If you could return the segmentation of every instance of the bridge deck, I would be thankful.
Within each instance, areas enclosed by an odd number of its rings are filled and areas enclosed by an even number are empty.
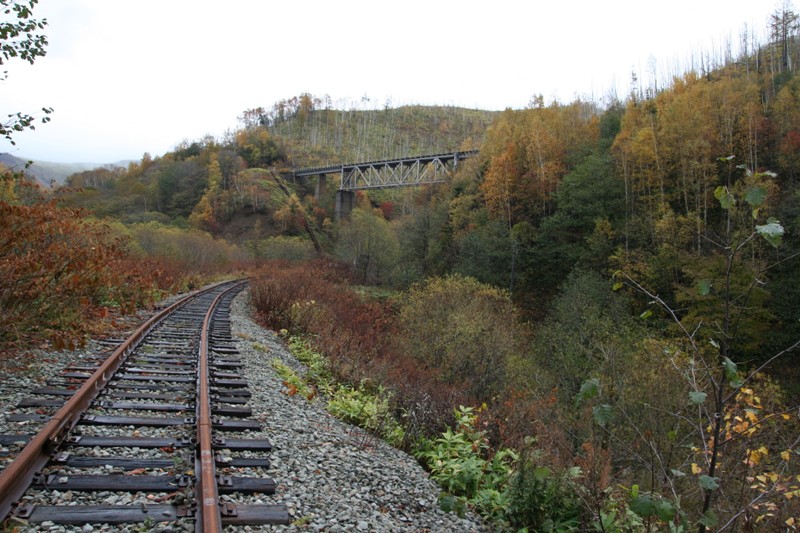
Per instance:
[[[396,166],[418,164],[423,165],[444,160],[453,160],[455,161],[468,158],[478,154],[478,150],[471,150],[429,155],[406,157],[373,161],[353,163],[338,165],[306,168],[293,170],[294,177],[305,177],[316,176],[339,173],[344,174],[351,171],[356,170],[364,171],[381,167],[386,168],[395,168]]]

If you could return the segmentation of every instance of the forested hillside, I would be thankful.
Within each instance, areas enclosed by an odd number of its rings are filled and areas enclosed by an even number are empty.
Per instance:
[[[537,96],[528,108],[498,112],[426,106],[338,109],[327,98],[304,94],[242,113],[240,128],[225,138],[185,142],[159,158],[146,157],[124,169],[99,169],[73,174],[49,202],[19,175],[3,175],[2,273],[4,315],[32,330],[9,329],[0,339],[6,346],[51,337],[63,342],[56,299],[98,317],[141,304],[158,292],[198,283],[197,275],[246,270],[252,277],[252,301],[262,321],[282,334],[310,368],[309,377],[286,376],[295,391],[322,392],[341,417],[361,424],[416,455],[443,487],[442,506],[458,512],[469,505],[499,529],[539,531],[793,531],[800,522],[799,402],[800,288],[800,45],[797,14],[787,2],[772,14],[767,43],[752,43],[718,57],[703,55],[697,66],[656,87],[634,86],[629,94],[602,101],[548,102]],[[292,181],[291,168],[475,148],[480,154],[464,162],[449,184],[357,194],[355,210],[341,222],[333,219],[334,185],[316,198],[312,184]],[[52,320],[42,332],[22,318],[40,306]],[[77,255],[65,265],[41,259],[71,249]],[[147,258],[154,267],[124,273],[131,258]],[[37,272],[37,260],[51,270]]]
[[[388,103],[381,109],[368,108],[369,100],[365,99],[363,109],[342,106],[336,109],[328,96],[318,97],[305,93],[297,97],[281,100],[268,109],[258,108],[245,111],[240,119],[247,126],[264,125],[274,135],[284,140],[289,163],[296,168],[440,153],[457,150],[470,150],[479,148],[485,132],[498,113],[488,111],[451,107],[410,105],[394,108]]]

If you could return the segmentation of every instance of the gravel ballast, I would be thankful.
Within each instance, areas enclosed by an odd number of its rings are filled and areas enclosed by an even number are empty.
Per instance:
[[[252,318],[246,290],[234,300],[231,312],[231,327],[244,367],[241,371],[248,381],[252,396],[248,403],[253,411],[252,419],[260,421],[264,430],[240,435],[250,438],[268,438],[274,445],[270,458],[272,464],[267,474],[277,482],[276,495],[247,500],[253,502],[286,504],[293,522],[287,526],[254,526],[228,527],[225,531],[436,532],[482,532],[492,530],[471,514],[465,520],[438,507],[439,489],[414,458],[355,427],[337,420],[326,411],[325,400],[319,397],[309,400],[301,395],[290,396],[271,363],[276,358],[300,374],[304,372],[302,365],[292,356],[276,334],[257,325]],[[90,342],[87,349],[73,352],[34,352],[26,363],[8,362],[0,366],[0,406],[5,414],[16,410],[12,407],[31,390],[68,364],[99,353],[101,346]],[[141,525],[111,526],[100,524],[74,528],[42,523],[37,529],[21,528],[30,531],[141,531]],[[0,433],[27,432],[34,428],[23,428],[0,419]],[[47,503],[68,505],[76,496],[69,493],[64,502],[51,493]],[[153,531],[181,531],[187,528],[174,524],[166,527],[154,526]],[[2,455],[15,455],[14,445],[0,451],[0,466],[4,466]]]

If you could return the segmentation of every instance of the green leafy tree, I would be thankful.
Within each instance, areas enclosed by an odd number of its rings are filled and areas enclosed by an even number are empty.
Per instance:
[[[607,157],[600,155],[593,155],[588,157],[565,177],[556,195],[556,211],[543,220],[530,252],[522,257],[521,270],[536,273],[525,280],[532,290],[539,294],[552,294],[555,287],[560,286],[570,272],[578,265],[600,268],[605,257],[593,255],[594,249],[586,244],[595,233],[596,224],[604,220],[613,225],[623,218],[624,210],[622,184],[612,172],[611,163]]]
[[[39,0],[29,0],[25,2],[19,2],[8,0],[0,0],[3,19],[0,23],[0,66],[4,66],[12,59],[20,59],[33,64],[36,59],[45,55],[48,42],[46,36],[40,33],[47,24],[46,19],[36,20],[33,16],[33,10]],[[36,116],[20,112],[9,114],[7,119],[0,123],[0,133],[14,146],[13,134],[29,129],[35,129]],[[50,119],[51,108],[44,107],[41,111],[45,116],[41,117],[41,122],[46,124]],[[7,71],[3,71],[2,79],[6,79]]]
[[[687,444],[693,452],[663,476],[673,496],[681,495],[684,507],[691,510],[699,533],[709,529],[733,527],[743,522],[777,526],[776,510],[794,494],[784,495],[797,489],[789,460],[798,442],[782,442],[777,433],[762,439],[758,436],[784,417],[776,391],[763,394],[770,397],[777,410],[769,413],[754,387],[765,386],[758,376],[761,371],[780,357],[800,346],[799,339],[744,373],[740,367],[746,362],[748,330],[753,328],[751,321],[758,320],[760,292],[768,280],[770,251],[781,245],[785,230],[777,220],[767,217],[768,197],[774,174],[747,174],[742,179],[728,179],[728,185],[719,185],[713,193],[723,214],[718,220],[718,231],[708,237],[714,247],[705,268],[687,271],[697,273],[693,278],[694,295],[690,297],[688,287],[678,294],[688,309],[672,305],[625,274],[619,272],[617,288],[627,284],[650,299],[652,309],[645,310],[641,317],[646,318],[658,310],[671,320],[683,339],[677,347],[665,349],[666,354],[673,353],[672,363],[682,371],[688,387],[689,412],[673,411],[675,418],[692,424]],[[643,504],[652,495],[643,495],[634,499],[632,506],[637,513],[649,518],[656,517],[655,507]],[[798,518],[784,516],[787,525]],[[687,485],[686,478],[695,482]]]
[[[388,280],[399,254],[399,250],[397,238],[389,224],[384,218],[380,209],[373,210],[360,208],[356,208],[351,213],[349,220],[343,221],[339,229],[335,250],[338,257],[350,263],[356,272],[362,283],[376,283]]]

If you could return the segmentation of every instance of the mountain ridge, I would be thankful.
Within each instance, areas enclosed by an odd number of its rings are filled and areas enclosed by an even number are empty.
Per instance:
[[[41,186],[50,187],[54,184],[63,185],[67,177],[75,173],[100,168],[126,167],[131,161],[120,161],[109,163],[93,163],[87,162],[67,163],[27,159],[7,153],[0,153],[0,164],[12,171],[22,171],[34,178]]]

